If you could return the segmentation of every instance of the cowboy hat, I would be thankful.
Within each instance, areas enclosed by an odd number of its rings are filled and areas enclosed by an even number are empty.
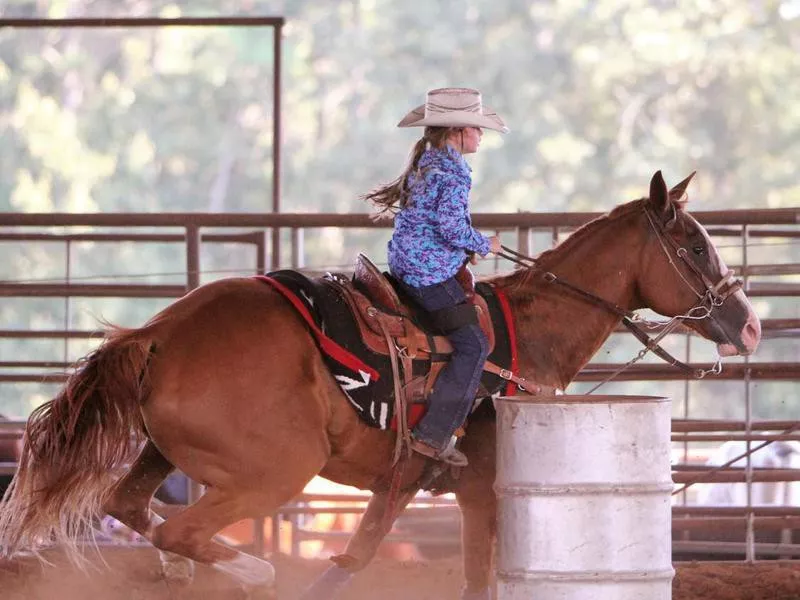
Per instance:
[[[425,104],[419,106],[411,111],[398,123],[398,127],[430,126],[449,127],[475,127],[486,128],[505,133],[509,131],[504,122],[496,113],[482,104],[480,91],[469,88],[439,88],[427,92]]]

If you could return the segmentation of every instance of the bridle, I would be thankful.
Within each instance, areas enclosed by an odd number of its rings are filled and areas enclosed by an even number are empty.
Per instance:
[[[686,321],[711,318],[715,309],[723,305],[724,301],[742,287],[742,282],[735,278],[732,269],[724,274],[717,283],[713,283],[688,257],[688,251],[667,234],[665,229],[670,227],[678,218],[673,204],[673,216],[666,226],[661,226],[645,205],[643,211],[670,265],[684,283],[697,296],[698,302],[684,314],[675,316],[666,321],[650,321],[633,312],[570,283],[548,271],[542,271],[542,280],[559,285],[573,294],[618,316],[622,322],[644,346],[643,350],[592,389],[591,393],[643,358],[649,352],[697,379],[721,373],[721,358],[709,369],[694,368],[674,357],[660,345],[660,341]],[[500,256],[529,270],[540,270],[539,261],[502,245]],[[701,290],[691,282],[677,264],[675,259],[687,268],[703,286]],[[642,326],[652,330],[657,329],[662,330],[652,339]]]
[[[658,226],[650,211],[644,207],[644,212],[671,266],[683,281],[701,301],[698,306],[702,306],[708,303],[709,314],[714,307],[721,306],[727,298],[742,287],[742,281],[734,278],[734,270],[728,270],[715,285],[688,257],[688,251],[667,235],[664,229]],[[698,291],[687,279],[675,263],[670,252],[670,247],[674,253],[697,277],[703,285],[704,291]],[[667,224],[667,228],[678,218],[672,205],[673,216]]]

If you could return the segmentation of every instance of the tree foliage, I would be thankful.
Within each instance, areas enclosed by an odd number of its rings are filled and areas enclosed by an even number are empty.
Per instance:
[[[607,208],[641,193],[648,176],[658,168],[675,178],[696,169],[699,173],[695,190],[704,208],[796,205],[800,193],[792,168],[798,161],[800,63],[795,59],[800,39],[797,0],[746,2],[738,0],[536,0],[393,2],[389,0],[192,2],[81,0],[46,2],[0,1],[2,16],[285,15],[283,206],[305,211],[364,211],[357,195],[398,172],[416,133],[393,128],[405,111],[422,102],[426,89],[443,85],[470,85],[482,89],[488,102],[505,117],[513,130],[507,137],[487,136],[485,150],[474,159],[478,210],[578,210]],[[272,35],[270,28],[6,29],[0,32],[1,128],[0,207],[5,211],[269,211],[271,139]]]

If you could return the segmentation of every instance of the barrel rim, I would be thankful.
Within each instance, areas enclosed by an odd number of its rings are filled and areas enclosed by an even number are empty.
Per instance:
[[[547,404],[551,405],[562,404],[570,405],[581,404],[593,405],[610,404],[647,403],[667,403],[671,401],[668,397],[660,396],[636,395],[623,395],[562,394],[558,395],[532,396],[498,396],[494,400],[514,404]]]
[[[593,569],[581,571],[557,571],[549,570],[519,569],[502,570],[498,569],[497,574],[499,582],[503,583],[524,582],[535,582],[535,581],[556,583],[593,582],[599,583],[657,581],[671,581],[676,574],[673,566],[662,568],[634,570]]]
[[[645,495],[664,495],[668,497],[674,489],[674,484],[667,471],[664,481],[623,482],[619,483],[609,482],[597,482],[553,483],[532,482],[528,483],[512,482],[505,484],[499,478],[493,486],[498,498],[529,497],[564,497],[568,499],[581,496],[612,496],[633,497]]]

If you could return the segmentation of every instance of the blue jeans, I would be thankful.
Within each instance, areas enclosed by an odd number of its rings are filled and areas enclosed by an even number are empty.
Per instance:
[[[469,324],[450,332],[447,337],[454,349],[450,360],[441,371],[428,398],[428,407],[424,416],[412,431],[414,438],[438,449],[444,448],[457,428],[463,424],[473,404],[485,361],[489,351],[488,340],[478,324]],[[466,294],[454,277],[441,283],[417,288],[405,285],[404,289],[428,312],[456,306],[466,301]]]

